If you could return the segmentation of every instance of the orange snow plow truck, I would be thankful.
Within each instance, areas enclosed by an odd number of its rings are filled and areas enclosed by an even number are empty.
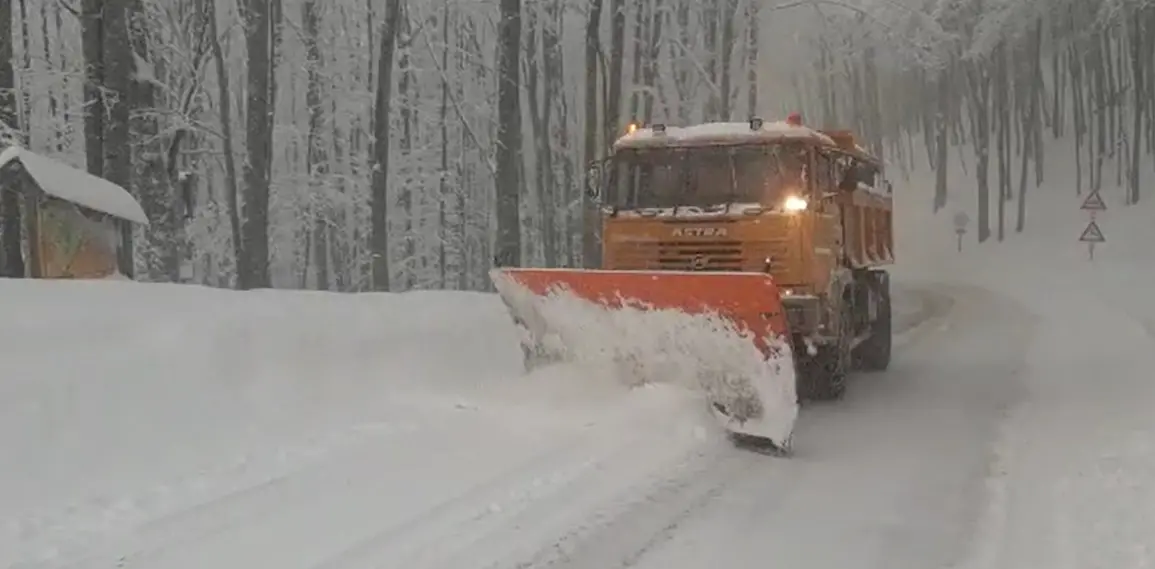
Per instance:
[[[644,128],[633,127],[615,143],[609,157],[590,166],[588,192],[601,209],[602,263],[600,269],[496,267],[490,277],[519,327],[528,368],[555,361],[598,358],[624,365],[643,382],[693,382],[706,393],[713,414],[731,434],[787,449],[800,401],[840,399],[851,369],[882,370],[888,366],[891,352],[891,311],[889,277],[883,266],[893,263],[892,192],[881,162],[857,144],[852,132],[809,129],[796,113],[783,122],[708,123],[679,128],[657,124]]]

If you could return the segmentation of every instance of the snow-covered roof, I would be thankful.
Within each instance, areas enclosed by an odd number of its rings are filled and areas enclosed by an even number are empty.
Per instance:
[[[664,132],[656,132],[651,128],[640,128],[619,138],[614,145],[615,150],[625,148],[649,148],[667,146],[693,146],[732,145],[746,143],[770,142],[786,140],[807,140],[821,144],[834,145],[834,140],[825,134],[805,126],[794,126],[784,122],[772,122],[768,121],[763,123],[759,129],[752,129],[749,122],[713,122],[683,127],[667,126]]]
[[[148,226],[148,219],[139,203],[126,189],[105,179],[98,177],[59,161],[35,153],[17,146],[11,146],[0,153],[0,169],[13,160],[18,160],[46,194],[67,201],[126,220]]]

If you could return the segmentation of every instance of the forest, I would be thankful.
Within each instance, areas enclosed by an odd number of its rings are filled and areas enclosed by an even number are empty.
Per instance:
[[[1078,168],[1077,192],[1120,187],[1129,205],[1146,198],[1155,151],[1155,0],[145,0],[0,0],[0,138],[80,167],[128,188],[144,206],[152,225],[123,236],[122,272],[141,280],[248,289],[272,287],[340,291],[402,291],[416,289],[486,289],[493,260],[528,266],[587,266],[597,262],[596,210],[584,195],[586,164],[601,157],[630,122],[680,124],[802,114],[811,126],[853,129],[870,150],[886,159],[892,180],[922,169],[936,172],[934,187],[906,189],[895,198],[923,201],[926,208],[964,207],[974,213],[977,241],[1000,240],[1025,229],[1029,195],[1046,189],[1045,162],[1074,161]],[[0,204],[3,250],[19,249],[20,210],[13,191]],[[950,161],[963,161],[977,186],[975,203],[959,204],[945,172]],[[1044,151],[1054,139],[1073,139],[1074,156]],[[22,274],[19,255],[4,255],[3,273]]]

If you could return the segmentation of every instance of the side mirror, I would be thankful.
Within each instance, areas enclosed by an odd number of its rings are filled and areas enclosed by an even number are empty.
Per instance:
[[[591,162],[586,173],[586,183],[585,194],[588,199],[596,203],[601,199],[602,192],[603,166],[601,162]]]

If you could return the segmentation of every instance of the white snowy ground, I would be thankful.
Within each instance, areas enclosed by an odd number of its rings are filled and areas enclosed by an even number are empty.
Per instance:
[[[732,448],[694,395],[662,384],[630,391],[598,370],[561,366],[522,377],[514,333],[499,302],[487,295],[450,293],[348,296],[286,292],[247,293],[115,282],[75,283],[0,282],[0,567],[197,569],[574,567],[583,569],[741,567],[924,569],[1155,568],[1155,373],[1155,305],[1143,294],[1155,271],[1147,246],[1155,233],[1148,210],[1122,212],[1114,201],[1102,224],[1110,240],[1091,265],[1074,242],[1082,228],[1077,199],[1057,180],[1052,199],[1034,195],[1032,214],[1052,208],[1046,230],[1001,246],[954,252],[949,216],[927,219],[924,196],[904,195],[896,285],[900,333],[891,371],[855,377],[845,401],[804,409],[796,431],[794,458],[773,458]]]

